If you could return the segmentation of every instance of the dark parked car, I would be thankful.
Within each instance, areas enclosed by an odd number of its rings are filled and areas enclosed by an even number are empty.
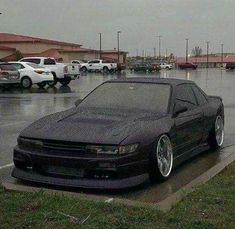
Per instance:
[[[17,84],[16,85],[20,84],[20,74],[16,68],[11,64],[7,63],[2,63],[1,61],[0,66],[0,86],[8,86]]]
[[[56,185],[103,189],[119,189],[137,185],[149,179],[154,180],[166,180],[170,175],[173,168],[194,155],[200,152],[202,146],[208,144],[213,148],[219,147],[223,144],[224,134],[224,108],[221,97],[215,96],[208,96],[193,82],[184,80],[174,79],[146,78],[131,78],[108,81],[99,86],[81,101],[77,101],[76,106],[68,110],[47,116],[35,122],[22,131],[18,139],[18,144],[14,149],[14,162],[15,166],[12,176],[23,180]]]
[[[226,65],[226,69],[229,70],[234,70],[235,68],[235,63],[227,63]]]
[[[182,64],[178,64],[178,67],[181,69],[197,69],[197,65],[192,63],[180,63]]]
[[[131,68],[130,70],[137,72],[150,72],[159,71],[159,67],[157,67],[157,65],[148,64],[144,63],[140,64],[137,64],[132,67]]]

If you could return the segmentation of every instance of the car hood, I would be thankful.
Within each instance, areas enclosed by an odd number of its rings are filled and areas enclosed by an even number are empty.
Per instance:
[[[20,135],[22,137],[39,139],[67,141],[102,144],[111,144],[118,145],[129,136],[136,133],[144,128],[146,122],[154,121],[166,115],[165,114],[140,112],[137,113],[117,110],[81,109],[73,108],[63,112],[59,112],[45,117],[35,122],[22,131]]]

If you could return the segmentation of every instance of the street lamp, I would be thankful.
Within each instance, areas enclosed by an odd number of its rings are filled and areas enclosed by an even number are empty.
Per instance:
[[[208,67],[209,63],[208,65],[209,61],[209,41],[205,42],[207,43],[207,69],[209,66]]]
[[[117,41],[118,55],[118,65],[120,61],[120,56],[119,43],[120,35],[121,31],[117,31]]]
[[[99,49],[99,56],[101,60],[102,52],[101,48],[102,44],[102,35],[103,34],[99,33],[99,40],[100,44]]]
[[[188,63],[188,46],[189,38],[186,38],[186,63]]]
[[[223,67],[223,48],[224,44],[221,44],[221,67]]]
[[[158,36],[156,37],[158,37],[158,41],[159,45],[158,44],[159,48],[159,62],[161,58],[161,40],[162,36],[160,35]]]

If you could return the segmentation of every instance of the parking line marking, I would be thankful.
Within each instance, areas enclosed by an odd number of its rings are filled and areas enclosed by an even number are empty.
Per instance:
[[[3,169],[10,167],[11,167],[15,164],[13,163],[8,164],[3,166],[0,166],[0,170]]]

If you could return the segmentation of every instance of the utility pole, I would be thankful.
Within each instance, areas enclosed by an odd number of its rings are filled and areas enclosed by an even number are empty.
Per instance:
[[[99,40],[100,44],[99,49],[100,47],[99,52],[100,59],[103,59],[101,58],[102,56],[102,35],[103,34],[99,33]]]
[[[209,41],[205,42],[207,43],[207,69],[209,66]]]
[[[154,58],[156,58],[156,48],[154,48]]]
[[[223,48],[224,44],[222,42],[221,47],[221,67],[223,67]]]
[[[157,36],[158,38],[158,42],[159,44],[158,43],[159,49],[159,62],[161,59],[161,40],[162,36],[161,35]]]
[[[121,31],[117,31],[117,41],[118,55],[118,65],[120,61],[120,56],[119,43],[120,35]]]
[[[188,46],[189,38],[186,38],[186,63],[188,63]]]

